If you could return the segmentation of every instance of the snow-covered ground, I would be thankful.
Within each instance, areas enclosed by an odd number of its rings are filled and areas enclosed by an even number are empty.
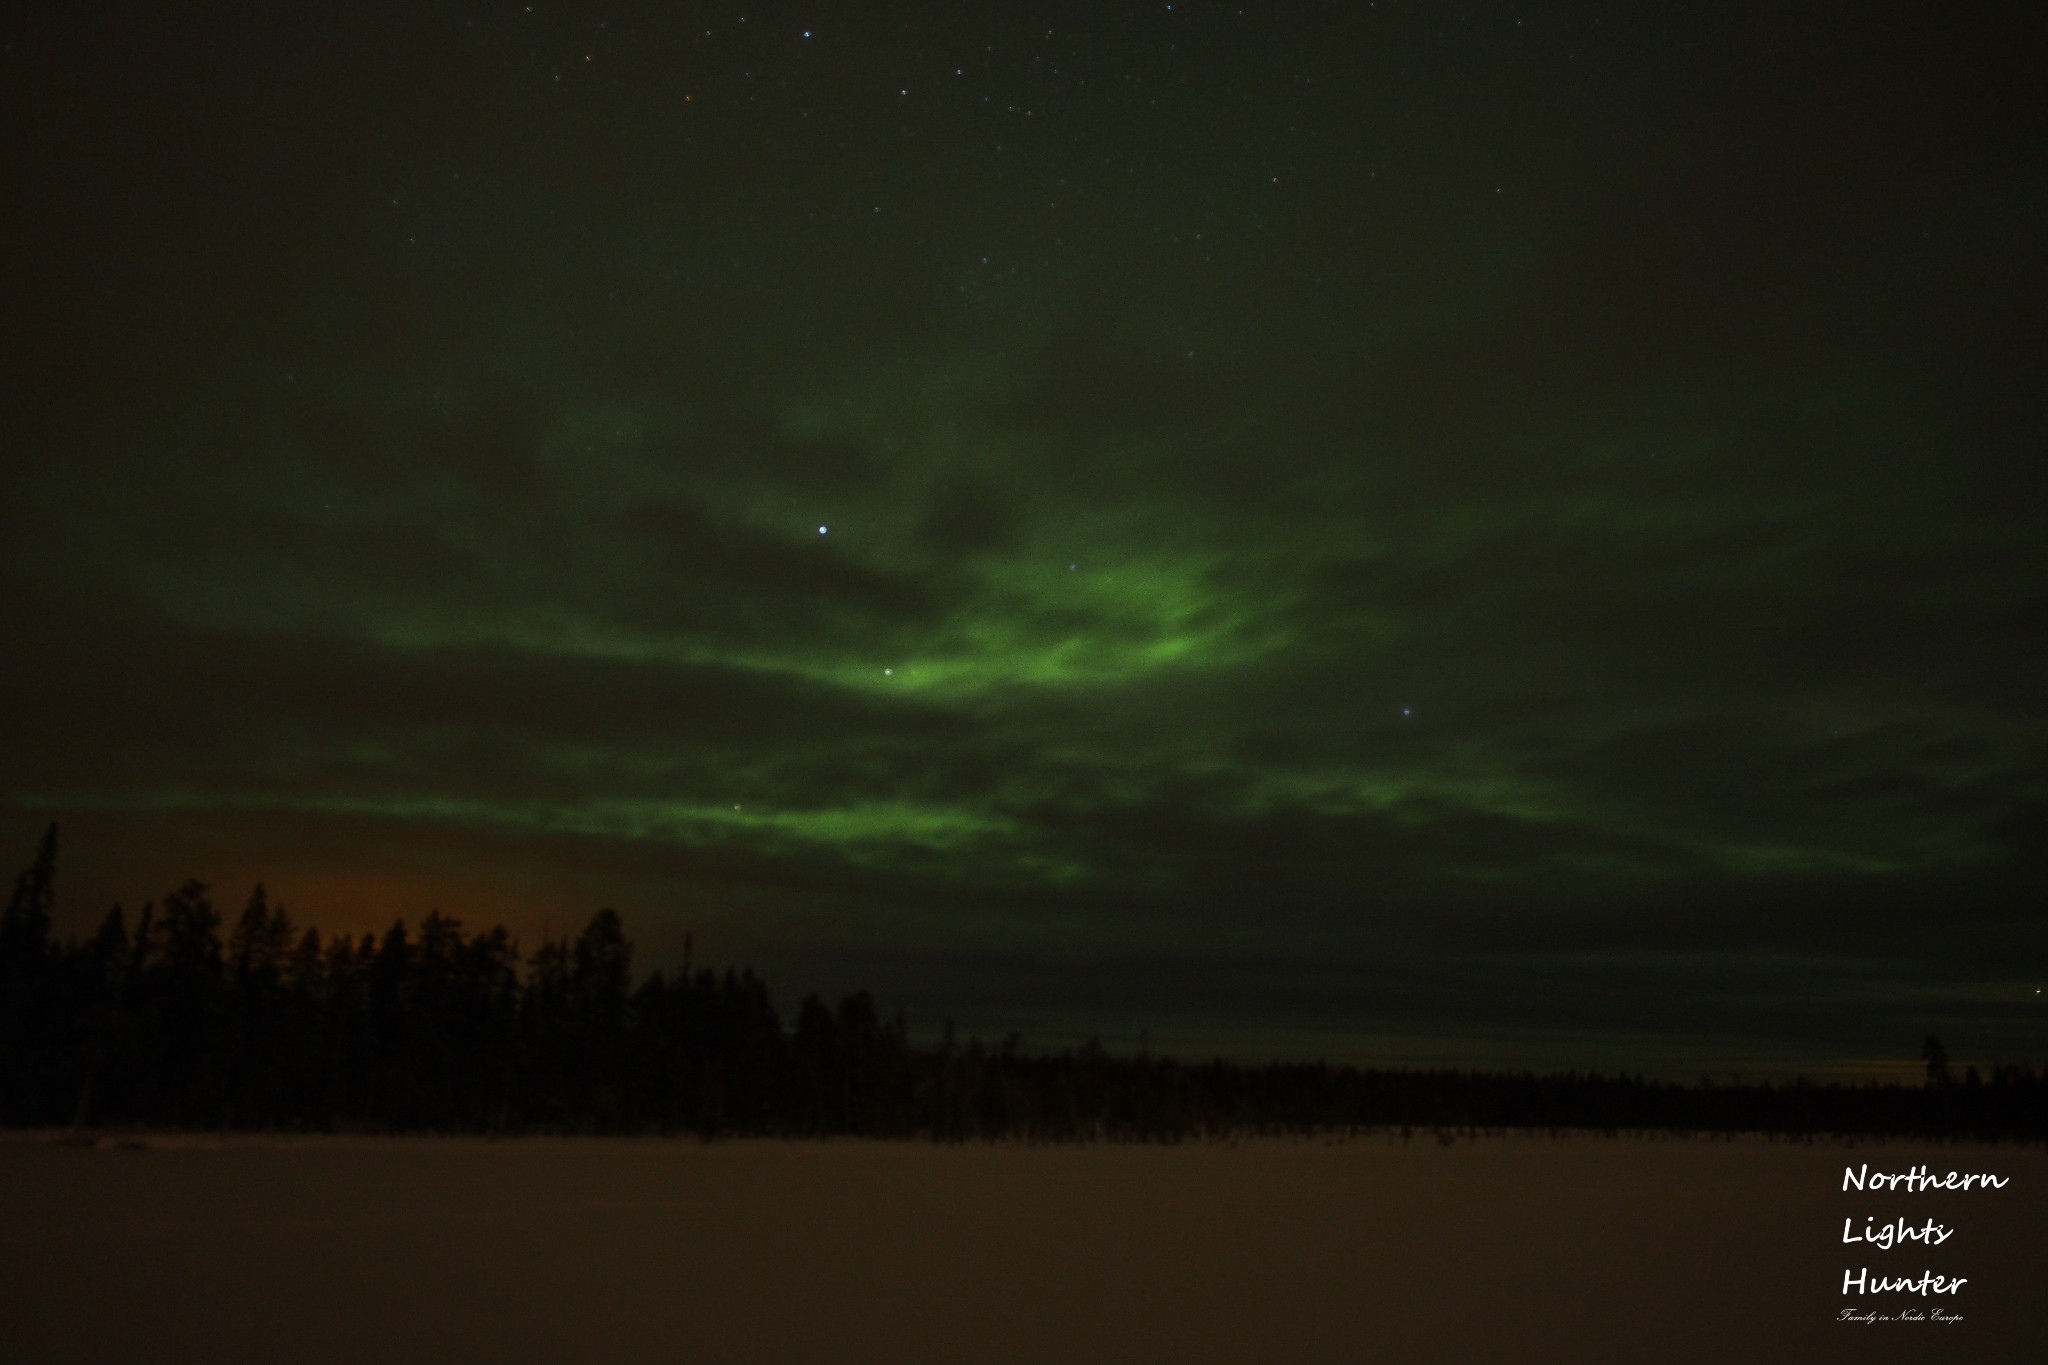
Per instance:
[[[1505,1136],[1441,1143],[1417,1135],[1161,1147],[664,1141],[149,1137],[85,1148],[33,1133],[0,1137],[0,1359],[25,1362],[892,1362],[1215,1362],[2043,1360],[2048,1338],[2048,1151],[2009,1147]],[[1844,1165],[1996,1173],[2010,1182],[1987,1192],[1842,1192]],[[1966,1276],[1960,1295],[1842,1297],[1843,1270],[1890,1274]],[[1937,1249],[1844,1244],[1844,1222],[1903,1218],[1953,1232]],[[1863,1312],[1923,1311],[1929,1321],[1843,1323],[1844,1304]]]

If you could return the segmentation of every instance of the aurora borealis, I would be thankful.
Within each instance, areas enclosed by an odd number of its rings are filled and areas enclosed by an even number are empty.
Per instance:
[[[1938,1031],[1959,1060],[2046,1058],[2048,537],[2038,21],[1925,6],[1476,6],[622,7],[430,4],[406,19],[340,10],[72,14],[15,29],[0,56],[9,142],[1,528],[0,829],[19,864],[55,818],[71,928],[196,872],[232,904],[259,876],[303,921],[366,929],[437,906],[525,933],[614,904],[655,966],[682,948],[758,966],[790,991],[871,985],[914,1023],[1254,1055],[1750,1072],[1881,1067]]]

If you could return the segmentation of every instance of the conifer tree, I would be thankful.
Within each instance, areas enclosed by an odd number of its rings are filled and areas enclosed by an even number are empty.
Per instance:
[[[39,972],[48,945],[54,892],[57,827],[53,822],[44,833],[31,866],[18,875],[6,910],[0,914],[0,982],[31,978]]]

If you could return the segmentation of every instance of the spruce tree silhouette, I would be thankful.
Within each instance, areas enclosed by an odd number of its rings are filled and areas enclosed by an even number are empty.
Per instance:
[[[23,1112],[36,1121],[42,1117],[52,1049],[58,1044],[49,1027],[49,940],[54,890],[57,826],[52,822],[40,841],[32,864],[18,875],[5,911],[0,914],[0,1113]]]
[[[0,915],[0,981],[10,981],[38,974],[48,948],[54,892],[57,828],[53,822],[44,833],[31,866],[18,875],[6,911]]]
[[[190,879],[163,898],[159,930],[161,937],[147,984],[158,1033],[159,1055],[154,1061],[166,1092],[183,1100],[172,1112],[181,1124],[208,1125],[218,1120],[222,1096],[220,1071],[225,979],[219,917],[209,898],[209,887]]]

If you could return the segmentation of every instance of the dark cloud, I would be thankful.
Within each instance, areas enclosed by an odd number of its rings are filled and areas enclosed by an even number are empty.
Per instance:
[[[1019,533],[1019,519],[1013,503],[991,480],[970,475],[957,475],[946,478],[934,492],[916,532],[920,543],[942,556],[966,556],[1012,547]]]
[[[1000,426],[1081,436],[1136,431],[1154,440],[1160,432],[1177,433],[1213,422],[1236,411],[1242,399],[1221,391],[1215,376],[1190,363],[1193,355],[1162,353],[1114,336],[1101,321],[1077,322],[1047,343],[1010,391],[990,405],[989,420]]]

